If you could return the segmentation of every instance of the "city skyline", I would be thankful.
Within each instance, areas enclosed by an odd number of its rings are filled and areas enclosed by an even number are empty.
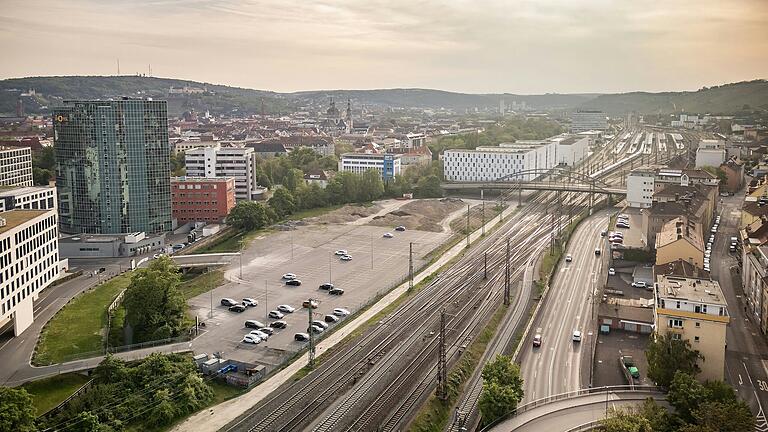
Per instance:
[[[687,1],[663,5],[647,2],[617,5],[602,1],[580,2],[485,1],[481,4],[425,2],[414,5],[407,2],[357,2],[337,0],[308,4],[292,1],[270,4],[266,2],[148,0],[127,6],[80,0],[62,4],[42,0],[23,3],[10,0],[0,13],[0,39],[12,61],[0,64],[0,78],[49,75],[115,75],[119,58],[121,75],[148,74],[151,66],[153,76],[184,79],[283,92],[327,89],[430,88],[469,93],[598,93],[695,90],[701,87],[766,77],[768,61],[762,54],[768,47],[768,4],[754,0],[741,0],[723,5],[714,1],[695,2]]]

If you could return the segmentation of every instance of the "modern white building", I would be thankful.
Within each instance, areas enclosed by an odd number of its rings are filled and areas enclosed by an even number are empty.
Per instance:
[[[209,178],[226,177],[231,177],[235,179],[235,197],[237,201],[246,200],[261,200],[262,192],[258,185],[255,172],[256,162],[256,153],[253,148],[245,147],[227,147],[215,146],[209,147],[192,149],[185,152],[186,175],[190,177],[205,177]]]
[[[633,169],[627,176],[626,186],[627,188],[627,202],[629,207],[642,208],[648,208],[652,206],[653,202],[653,196],[655,189],[655,178],[656,174],[655,170],[647,169]]]
[[[15,210],[0,212],[0,326],[12,321],[15,335],[19,335],[30,326],[34,319],[33,303],[38,297],[40,292],[59,276],[59,267],[57,214],[55,209],[49,210]]]
[[[339,171],[346,171],[361,174],[370,169],[375,169],[381,174],[383,181],[388,181],[401,173],[401,155],[388,153],[346,153],[341,155],[339,163]]]
[[[705,139],[700,141],[696,153],[696,168],[700,168],[705,166],[718,167],[726,160],[726,151],[724,142],[720,140]]]
[[[556,158],[557,164],[572,166],[588,156],[591,140],[590,136],[576,136],[564,134],[548,139],[558,144],[557,145],[556,152]]]
[[[30,147],[10,147],[0,146],[0,186],[33,186],[32,155]]]
[[[571,115],[571,132],[576,133],[594,130],[606,130],[608,127],[606,114],[602,111],[590,110],[578,110]]]
[[[31,187],[6,188],[0,187],[0,212],[16,209],[26,209],[30,210],[47,209],[56,209],[56,188],[52,186],[33,186]]]

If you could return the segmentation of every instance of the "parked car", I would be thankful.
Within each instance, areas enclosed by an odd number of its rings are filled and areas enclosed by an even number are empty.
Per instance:
[[[602,236],[600,237],[605,237],[607,235],[607,231],[606,230],[602,230],[604,231],[601,231],[600,235]]]
[[[322,333],[325,329],[321,327],[314,325],[310,325],[312,326],[308,327],[307,331],[316,334]]]
[[[644,281],[635,281],[631,283],[632,288],[633,287],[640,288],[647,288],[648,284]]]
[[[601,250],[600,248],[596,248],[594,252],[597,256],[601,255]]]
[[[233,299],[229,298],[222,298],[220,302],[222,306],[226,306],[228,307],[233,306],[238,304],[238,302]]]
[[[533,346],[536,347],[540,347],[542,343],[542,337],[540,334],[536,334],[533,339]]]
[[[284,304],[282,304],[277,307],[278,312],[279,311],[285,313],[292,313],[296,310],[292,306]]]
[[[401,232],[406,230],[405,226],[401,226],[403,225],[395,227],[396,232],[397,231],[401,231]]]
[[[296,279],[297,277],[297,275],[292,273],[287,273],[282,276],[282,279],[289,280]]]
[[[268,318],[273,319],[282,319],[284,316],[284,314],[276,310],[273,310],[268,313]]]
[[[335,255],[339,256],[346,255],[347,255],[347,251],[345,250],[337,250],[336,252],[335,250]]]
[[[270,336],[274,335],[274,331],[272,327],[264,327],[257,330]],[[254,331],[250,332],[253,333],[253,332]]]
[[[350,315],[350,311],[346,310],[348,309],[340,308],[336,308],[333,310],[333,314],[340,317],[344,317]]]
[[[617,223],[616,227],[619,228],[629,229],[631,228],[629,224],[619,223]]]
[[[272,328],[283,329],[287,327],[287,322],[282,320],[278,320],[278,321],[271,322],[269,326]]]
[[[567,254],[565,258],[565,261],[568,262],[572,262],[572,256],[571,254]]]
[[[240,313],[245,311],[247,307],[240,304],[237,304],[229,307],[229,311]]]
[[[324,328],[322,329],[326,329],[330,326],[328,324],[323,321],[319,320],[314,320],[310,323],[313,325],[314,325]]]
[[[337,316],[333,315],[325,315],[324,318],[325,322],[332,323],[336,323],[340,320]]]
[[[258,329],[266,327],[264,324],[256,320],[246,320],[245,323],[245,327],[250,328]]]
[[[302,307],[305,308],[309,308],[316,309],[319,305],[317,301],[313,300],[306,300],[302,303]]]
[[[394,237],[394,235],[388,232],[383,235],[384,238],[392,238]]]
[[[319,289],[324,290],[329,290],[334,288],[334,285],[331,283],[324,283],[319,286]]]
[[[348,255],[344,255],[340,257],[341,261],[348,261],[352,260],[352,256]]]
[[[608,275],[611,276],[615,276],[616,274],[616,272],[614,268],[609,268],[608,271]]]
[[[581,342],[582,335],[580,330],[574,330],[573,333],[572,338],[573,342]]]
[[[297,279],[290,279],[292,280],[287,280],[285,281],[285,285],[292,286],[299,286],[301,285],[301,281]]]
[[[242,303],[245,307],[246,306],[254,307],[258,305],[258,301],[252,298],[243,298]]]
[[[308,341],[309,339],[309,334],[305,333],[297,333],[294,335],[294,339],[297,341]]]
[[[334,295],[342,295],[344,294],[344,290],[340,288],[334,288],[330,290],[329,289],[329,294]]]
[[[258,344],[262,341],[260,337],[256,335],[252,334],[248,334],[243,337],[243,338],[241,342],[246,343],[254,344]]]
[[[267,333],[263,332],[260,330],[252,330],[249,334],[258,336],[262,341],[266,341],[269,337],[269,335]]]

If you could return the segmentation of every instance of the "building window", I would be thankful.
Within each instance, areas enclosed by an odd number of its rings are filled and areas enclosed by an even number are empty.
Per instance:
[[[678,333],[672,333],[672,339],[675,340],[681,340],[681,335]]]
[[[676,328],[683,328],[683,321],[678,319],[669,319],[668,323],[669,327]]]
[[[696,328],[700,328],[701,327],[701,323],[700,322],[696,322],[695,325]]]
[[[694,339],[695,342],[699,342],[700,341],[700,337],[699,336],[695,336]]]

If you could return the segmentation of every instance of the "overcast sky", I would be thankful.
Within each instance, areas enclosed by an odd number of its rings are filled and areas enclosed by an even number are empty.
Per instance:
[[[688,90],[724,83],[768,77],[768,0],[443,0],[65,0],[0,0],[0,78],[49,75],[116,75],[119,57],[121,74],[147,73],[150,63],[154,76],[186,79],[276,91],[418,87],[467,92],[559,93]]]

